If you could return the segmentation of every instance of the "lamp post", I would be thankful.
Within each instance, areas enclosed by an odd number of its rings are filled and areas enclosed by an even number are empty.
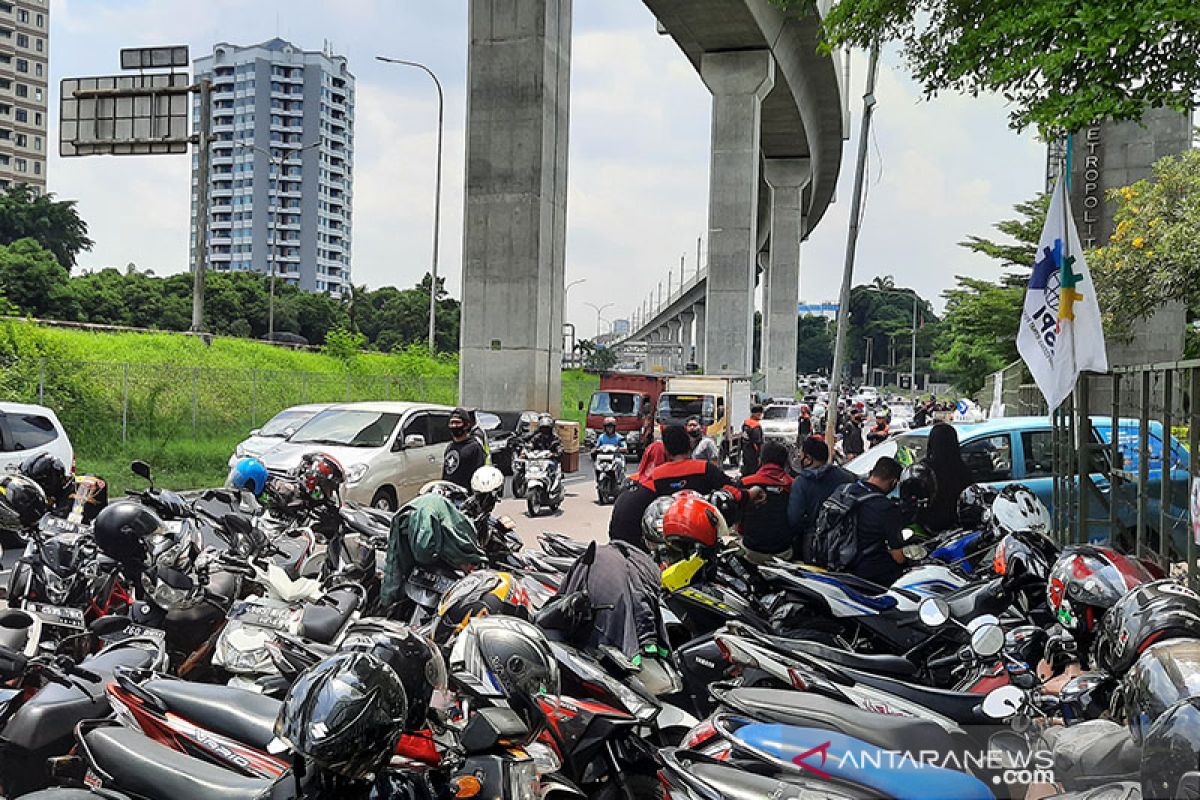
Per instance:
[[[590,308],[596,311],[597,317],[596,336],[598,337],[602,332],[602,314],[604,310],[615,305],[614,302],[607,303],[601,306],[588,302],[583,303]]]
[[[416,62],[381,56],[376,56],[377,60],[385,63],[410,67],[422,70],[432,79],[437,89],[438,105],[437,150],[436,157],[432,263],[429,314],[428,347],[431,354],[436,352],[435,334],[438,274],[439,266],[441,198],[444,125],[444,93],[442,85],[435,73],[426,65]]]
[[[269,259],[269,300],[268,341],[274,341],[274,309],[276,276],[277,270],[276,266],[277,220],[279,213],[277,190],[280,176],[283,168],[291,157],[318,146],[322,143],[320,138],[313,142],[296,149],[289,149],[284,155],[276,156],[269,150],[260,146],[243,142],[236,142],[238,147],[258,152],[266,156],[274,174],[271,183],[270,205],[275,206],[275,211],[268,213]]]

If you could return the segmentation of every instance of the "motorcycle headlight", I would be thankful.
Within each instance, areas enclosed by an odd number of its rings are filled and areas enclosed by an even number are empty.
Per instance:
[[[525,746],[526,753],[533,759],[538,776],[557,772],[562,769],[562,762],[554,751],[546,745],[539,742],[535,742]]]
[[[369,465],[360,463],[352,465],[347,469],[346,474],[347,483],[353,484],[362,480],[366,475],[369,469]]]
[[[214,650],[213,662],[222,666],[230,673],[239,674],[268,674],[276,671],[265,643],[274,637],[271,632],[265,629],[242,625],[231,621],[219,637]]]
[[[509,791],[507,795],[515,800],[537,800],[539,793],[538,769],[533,759],[522,759],[508,762]]]
[[[44,569],[43,572],[47,596],[51,603],[60,605],[66,602],[71,586],[70,582],[62,578],[50,569]]]

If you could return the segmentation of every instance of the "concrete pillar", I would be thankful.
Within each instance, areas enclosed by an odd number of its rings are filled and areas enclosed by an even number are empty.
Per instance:
[[[682,372],[682,361],[679,356],[682,339],[682,320],[677,316],[667,321],[669,346],[664,356],[668,372]]]
[[[761,103],[774,84],[774,59],[767,50],[706,53],[701,58],[701,76],[713,95],[709,214],[709,259],[706,305],[711,306],[706,333],[706,373],[748,376],[752,370],[754,296],[756,268],[761,118]]]
[[[572,0],[470,0],[467,117],[467,139],[461,328],[460,403],[495,410],[534,409],[560,414],[563,305]]]
[[[707,372],[706,363],[706,348],[707,322],[706,305],[703,303],[698,303],[694,306],[695,320],[695,362],[699,365],[701,369]]]
[[[811,178],[811,166],[808,159],[766,159],[764,163],[764,177],[771,189],[770,246],[769,262],[764,286],[763,319],[762,371],[765,376],[765,390],[769,396],[794,397],[796,388],[797,322],[798,310],[801,243],[805,232],[802,200],[803,193]]]
[[[693,361],[693,324],[696,317],[694,310],[690,309],[680,313],[681,329],[682,361],[684,366]]]

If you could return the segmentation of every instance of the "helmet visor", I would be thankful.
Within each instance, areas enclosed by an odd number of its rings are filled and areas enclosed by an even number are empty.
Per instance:
[[[1200,694],[1200,641],[1189,639],[1172,639],[1152,646],[1140,656],[1127,678],[1128,706],[1128,723],[1135,739],[1140,742],[1159,716],[1174,703]]]
[[[1076,578],[1068,594],[1070,600],[1107,610],[1131,589],[1143,583],[1150,582],[1154,579],[1141,563],[1133,559],[1114,553],[1109,561],[1089,558],[1076,566]]]

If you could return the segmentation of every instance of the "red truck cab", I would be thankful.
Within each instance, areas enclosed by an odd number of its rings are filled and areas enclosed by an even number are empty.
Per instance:
[[[593,440],[602,430],[604,418],[611,416],[616,419],[618,432],[625,437],[631,453],[639,454],[653,436],[653,418],[659,395],[665,388],[666,376],[636,373],[610,372],[601,374],[600,386],[592,395],[588,406],[587,431],[589,440]]]

